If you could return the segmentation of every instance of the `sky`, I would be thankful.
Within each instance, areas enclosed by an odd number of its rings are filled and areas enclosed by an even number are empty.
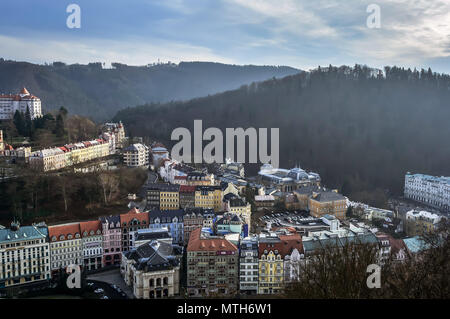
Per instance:
[[[50,63],[54,61],[61,61],[66,63],[117,62],[133,65],[144,65],[155,62],[208,61],[236,64],[275,65],[286,65],[306,70],[320,66],[364,64],[380,68],[389,65],[423,68],[431,67],[436,72],[450,73],[450,0],[113,0],[0,0],[0,58],[37,63]],[[81,8],[81,28],[68,28],[66,22],[70,14],[65,11],[72,2]],[[367,9],[370,4],[376,4],[380,10],[380,28],[369,28],[366,21],[374,12]]]

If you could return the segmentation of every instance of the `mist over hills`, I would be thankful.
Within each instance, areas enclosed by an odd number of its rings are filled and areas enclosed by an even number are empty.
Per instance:
[[[182,62],[178,64],[169,63],[144,66],[130,66],[118,63],[113,63],[111,68],[103,68],[101,63],[91,63],[87,65],[75,64],[69,65],[59,62],[55,62],[49,65],[41,65],[24,62],[11,61],[0,59],[0,93],[16,93],[23,87],[27,87],[31,93],[41,98],[44,110],[57,109],[63,105],[72,113],[91,117],[95,120],[102,121],[110,118],[119,110],[125,107],[154,102],[167,102],[177,100],[185,100],[238,88],[242,85],[275,77],[279,78],[300,72],[292,67],[278,66],[228,65],[219,63],[201,62]]]
[[[203,119],[203,129],[210,127],[220,127],[224,132],[226,127],[280,128],[280,164],[285,167],[292,167],[299,162],[302,168],[319,172],[327,186],[339,188],[344,194],[369,203],[381,205],[385,202],[388,192],[399,195],[403,192],[404,174],[408,171],[426,173],[434,175],[450,175],[450,76],[423,70],[419,71],[387,66],[383,75],[375,70],[357,65],[353,67],[331,67],[266,81],[243,86],[239,89],[188,101],[163,104],[148,104],[119,111],[114,119],[123,121],[131,135],[146,136],[168,142],[172,130],[177,127],[186,127],[192,130],[194,119]]]

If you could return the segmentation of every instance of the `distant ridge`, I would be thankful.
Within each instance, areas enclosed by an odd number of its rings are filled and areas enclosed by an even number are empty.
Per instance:
[[[242,66],[208,62],[182,62],[178,64],[171,63],[142,66],[130,66],[118,63],[112,63],[113,68],[103,68],[101,63],[90,63],[86,65],[76,64],[68,65],[60,62],[44,65],[0,59],[0,93],[16,92],[18,87],[27,87],[31,93],[41,98],[43,108],[47,110],[54,109],[64,106],[72,113],[91,117],[96,120],[103,120],[111,118],[117,111],[126,107],[140,104],[156,102],[167,102],[175,100],[185,100],[238,88],[242,85],[257,81],[262,81],[274,77],[278,78],[298,73],[299,70],[284,66],[260,66],[248,65]]]

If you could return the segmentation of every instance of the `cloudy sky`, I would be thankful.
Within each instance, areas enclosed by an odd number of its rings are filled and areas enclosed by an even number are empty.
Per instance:
[[[113,62],[142,65],[158,61],[213,61],[236,64],[287,65],[307,70],[321,65],[364,64],[376,67],[388,65],[423,68],[431,67],[434,71],[450,73],[450,0],[113,0],[0,0],[0,58],[41,63],[59,61],[68,63]],[[69,29],[66,25],[67,16],[66,9],[70,3],[77,3],[81,9],[81,29]],[[368,28],[366,22],[369,15],[367,9],[370,4],[377,4],[381,10],[381,28]]]

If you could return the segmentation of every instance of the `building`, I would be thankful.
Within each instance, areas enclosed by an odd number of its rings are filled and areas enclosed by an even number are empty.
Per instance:
[[[37,170],[46,172],[53,170],[58,170],[66,167],[66,156],[63,150],[59,148],[52,148],[33,152],[29,158],[29,163],[31,168]]]
[[[248,225],[248,229],[250,232],[251,222],[251,204],[246,202],[244,199],[231,193],[224,196],[224,210],[231,213],[239,216],[244,222],[244,223]]]
[[[208,174],[204,172],[198,172],[194,171],[196,172],[189,172],[185,177],[185,181],[186,185],[195,186],[210,186],[215,184],[214,174]],[[179,176],[182,177],[184,176]]]
[[[421,211],[411,210],[406,213],[406,224],[405,222],[406,230],[406,234],[412,237],[421,235],[432,232],[437,228],[439,223],[442,219],[441,215],[431,213],[426,211]]]
[[[132,287],[134,296],[138,299],[156,299],[172,297],[179,294],[180,278],[180,262],[177,257],[171,244],[154,240],[144,244],[135,249],[123,253],[121,267],[121,273],[127,285]]]
[[[180,208],[180,185],[173,184],[151,183],[145,186],[147,194],[146,197],[147,203],[146,208],[149,209],[172,210],[176,210]]]
[[[3,132],[4,131],[0,130],[0,153],[2,153],[5,149],[5,144],[3,138]]]
[[[124,126],[121,121],[118,123],[106,123],[103,125],[102,132],[112,134],[110,135],[114,137],[114,144],[117,150],[123,148],[126,139]]]
[[[197,186],[195,193],[195,207],[198,207],[208,209],[212,209],[216,212],[222,211],[223,207],[223,191],[221,186]]]
[[[77,265],[81,267],[83,266],[83,250],[80,225],[79,223],[70,223],[51,226],[48,227],[50,246],[51,266],[52,275],[56,275],[61,270],[65,270],[70,265]]]
[[[238,215],[230,213],[224,213],[223,215],[219,216],[214,224],[214,230],[215,234],[221,235],[225,235],[230,233],[234,233],[244,236],[242,237],[247,237],[248,233],[244,233],[244,222]]]
[[[412,174],[408,172],[405,176],[404,197],[414,200],[446,212],[450,212],[450,177],[438,177],[421,174]]]
[[[100,220],[96,220],[94,221],[80,222],[80,228],[82,241],[83,259],[83,266],[85,270],[93,270],[102,268],[103,248],[103,244],[102,225]]]
[[[141,212],[136,208],[132,208],[128,213],[120,215],[120,220],[122,239],[122,251],[124,252],[128,251],[132,247],[134,238],[135,232],[140,229],[144,229],[149,227],[149,219],[148,212]]]
[[[240,250],[239,283],[239,288],[241,292],[249,294],[258,294],[259,263],[258,254],[258,237],[245,237],[241,242],[240,246]]]
[[[13,119],[16,110],[25,114],[28,108],[30,113],[31,119],[42,117],[41,100],[37,97],[30,94],[26,88],[23,88],[19,94],[0,94],[0,120],[4,120]]]
[[[24,285],[40,283],[50,280],[50,251],[48,239],[48,231],[45,225],[41,226],[36,225],[20,227],[19,223],[12,223],[10,229],[0,227],[0,289],[18,285]]]
[[[148,168],[149,164],[149,149],[146,145],[139,143],[135,143],[137,144],[132,144],[123,150],[123,156],[124,164],[129,167],[144,167]]]
[[[238,264],[239,260],[238,249],[235,245],[222,237],[212,236],[202,233],[201,228],[198,228],[191,232],[187,249],[187,290],[189,296],[233,295],[237,292],[238,286]]]
[[[149,221],[149,228],[154,229],[163,228],[167,228],[175,244],[183,245],[184,241],[184,219],[185,211],[180,209],[176,210],[163,210],[156,209],[148,211]]]
[[[268,236],[260,235],[259,240],[258,254],[259,256],[259,271],[258,294],[266,294],[279,293],[283,292],[284,272],[283,258],[281,254],[282,243],[279,237],[272,235]]]
[[[167,243],[171,245],[173,241],[167,228],[161,227],[163,228],[159,228],[151,229],[150,228],[138,229],[134,234],[132,244],[129,250],[137,248],[142,245],[148,243],[152,241],[159,241]]]
[[[270,164],[265,164],[261,166],[258,175],[263,183],[271,185],[276,185],[279,190],[283,192],[292,192],[301,187],[311,185],[315,185],[319,186],[321,179],[318,173],[311,172],[307,173],[306,171],[298,167],[289,170],[280,168],[275,168]]]
[[[184,227],[184,245],[188,245],[190,233],[194,230],[200,227],[204,227],[204,222],[207,218],[207,216],[214,215],[214,211],[212,209],[192,208],[185,209],[185,214],[183,218]]]
[[[120,216],[116,215],[117,216],[111,216],[99,218],[102,224],[103,246],[103,259],[102,263],[104,267],[105,266],[120,265],[121,260],[122,242],[122,229],[120,221]]]
[[[309,208],[310,214],[314,217],[319,218],[325,215],[332,215],[341,220],[345,219],[347,207],[347,201],[345,197],[337,192],[337,190],[331,191],[322,189],[317,192],[313,192],[309,199]]]
[[[179,201],[180,207],[181,209],[194,208],[195,206],[195,193],[196,187],[194,186],[181,185],[180,187],[179,194]]]
[[[150,151],[150,152],[152,159],[153,166],[156,168],[160,167],[163,162],[163,160],[168,159],[169,159],[169,153],[167,149],[164,145],[160,143],[155,143],[157,144],[152,145]]]

